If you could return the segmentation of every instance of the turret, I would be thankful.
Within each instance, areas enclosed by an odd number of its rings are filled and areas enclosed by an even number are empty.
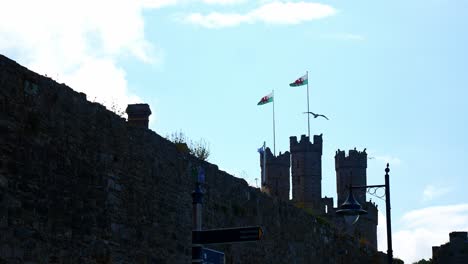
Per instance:
[[[293,190],[292,195],[295,203],[307,208],[311,208],[321,213],[323,210],[323,206],[321,199],[322,194],[321,192],[322,166],[321,162],[322,154],[322,135],[314,135],[314,143],[310,142],[309,137],[302,135],[300,141],[298,142],[295,136],[290,137],[291,164],[292,180],[292,184]]]
[[[365,150],[359,151],[355,149],[349,150],[347,157],[345,152],[338,149],[335,155],[335,164],[338,200],[338,208],[346,200],[349,194],[349,185],[358,186],[367,186],[367,176],[366,172],[367,166],[367,154]],[[353,194],[355,198],[367,212],[367,214],[361,216],[357,222],[350,228],[352,229],[351,233],[373,248],[377,249],[377,235],[378,213],[377,207],[374,202],[366,201],[366,188],[353,189]]]
[[[348,195],[349,191],[348,185],[357,185],[362,186],[366,185],[367,181],[366,171],[367,165],[367,154],[364,149],[363,151],[358,151],[356,149],[352,150],[349,150],[348,156],[345,155],[345,151],[337,150],[335,157],[335,162],[336,178],[337,186],[338,206],[340,206],[346,199]],[[355,197],[360,204],[364,204],[366,200],[366,189],[357,189],[353,191]]]
[[[289,178],[290,160],[290,153],[286,151],[285,153],[274,156],[271,151],[269,147],[265,149],[266,161],[265,167],[266,171],[265,177],[263,177],[263,154],[260,155],[260,163],[262,179],[261,187],[262,191],[271,195],[279,198],[283,200],[289,200],[290,184]]]

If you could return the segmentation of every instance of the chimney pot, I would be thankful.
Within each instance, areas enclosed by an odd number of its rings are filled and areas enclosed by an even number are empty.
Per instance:
[[[131,126],[146,128],[148,128],[148,125],[149,117],[152,113],[148,104],[129,104],[126,109],[126,112],[128,116],[128,124]]]

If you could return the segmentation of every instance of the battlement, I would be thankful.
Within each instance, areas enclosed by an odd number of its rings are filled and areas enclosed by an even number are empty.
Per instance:
[[[336,151],[335,160],[335,167],[336,169],[341,168],[356,167],[367,168],[367,156],[366,149],[362,150],[364,151],[359,151],[354,148],[354,150],[349,150],[348,154],[346,157],[346,152],[339,149]]]
[[[264,155],[260,155],[260,163],[262,179],[262,191],[273,196],[275,196],[283,200],[289,200],[290,183],[289,179],[290,159],[290,153],[286,152],[275,157],[271,151],[269,147],[265,149],[266,163],[264,168],[263,161]]]
[[[287,151],[282,154],[281,155],[281,151],[278,155],[279,156],[274,156],[270,149],[270,148],[267,147],[265,150],[266,158],[266,164],[267,166],[275,164],[276,165],[288,167],[290,167],[290,153]],[[260,155],[260,163],[262,166],[263,162],[263,155]]]
[[[291,136],[290,139],[290,149],[291,153],[300,152],[318,152],[322,155],[322,145],[323,143],[322,134],[318,135],[314,135],[313,142],[314,143],[311,143],[309,137],[305,135],[301,135],[301,139],[298,143],[297,138],[296,136]]]
[[[378,212],[377,205],[374,203],[376,202],[368,201],[363,205],[363,207],[367,212],[366,216],[367,218],[372,220],[377,226],[378,220]]]
[[[464,243],[468,243],[468,232],[451,232],[450,234],[449,232],[450,243],[459,243],[463,244]]]

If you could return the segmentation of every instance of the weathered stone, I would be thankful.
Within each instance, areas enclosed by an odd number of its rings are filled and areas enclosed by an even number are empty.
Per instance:
[[[236,178],[220,170],[214,165],[179,152],[175,145],[152,131],[140,127],[128,126],[122,118],[96,103],[88,102],[83,94],[75,92],[65,85],[56,83],[31,71],[0,55],[0,109],[6,109],[0,116],[0,122],[4,128],[0,137],[0,190],[2,197],[0,204],[0,257],[8,263],[34,262],[39,263],[145,263],[189,263],[191,258],[192,206],[191,194],[195,180],[190,173],[192,167],[203,166],[206,172],[206,192],[204,201],[203,224],[204,229],[261,225],[265,231],[264,240],[256,242],[213,246],[224,252],[228,263],[336,263],[340,261],[335,252],[339,249],[347,249],[347,263],[369,263],[376,252],[361,247],[358,242],[347,236],[338,236],[333,228],[320,222],[288,201],[273,199],[256,188],[249,187],[245,180]],[[25,100],[24,84],[27,79],[28,83],[28,100]]]

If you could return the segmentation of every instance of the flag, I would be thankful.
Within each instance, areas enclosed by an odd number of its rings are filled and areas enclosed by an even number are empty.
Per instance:
[[[264,147],[263,145],[260,149],[259,147],[257,151],[261,154],[265,153],[264,152]]]
[[[261,98],[261,99],[258,103],[257,105],[262,105],[268,103],[273,102],[273,94],[271,93],[267,95]]]
[[[307,74],[305,75],[304,75],[296,80],[294,82],[289,84],[289,86],[293,87],[297,86],[301,86],[307,84],[308,84],[308,78]]]

